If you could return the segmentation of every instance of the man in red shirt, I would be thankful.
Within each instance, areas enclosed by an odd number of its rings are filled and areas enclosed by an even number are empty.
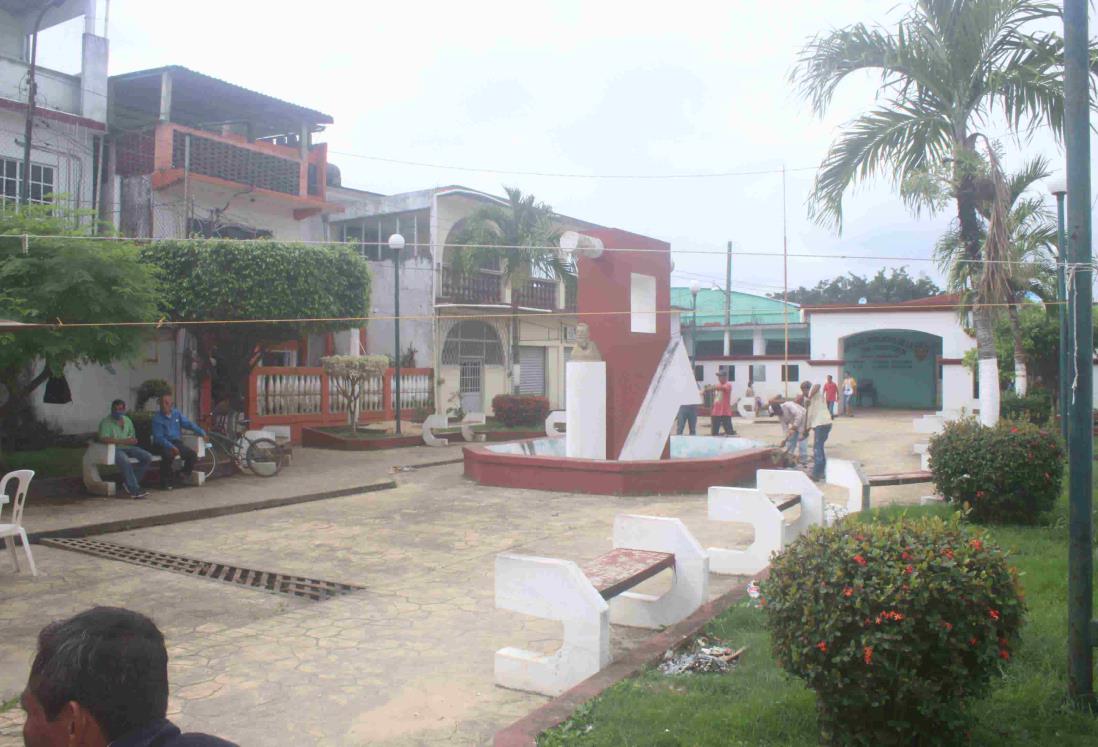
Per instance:
[[[823,390],[828,411],[834,417],[836,404],[838,395],[838,386],[833,380],[832,376],[828,375],[825,383],[823,386]]]
[[[714,391],[715,395],[711,411],[711,435],[718,436],[723,427],[726,435],[737,435],[731,423],[731,417],[733,413],[731,396],[732,392],[732,386],[728,381],[726,371],[717,372],[718,384],[706,386],[706,391]]]

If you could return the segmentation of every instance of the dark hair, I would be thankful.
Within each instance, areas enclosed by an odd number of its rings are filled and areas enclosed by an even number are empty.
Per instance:
[[[119,404],[125,406],[125,401],[121,399],[116,399],[111,402],[111,407],[112,412]]]
[[[135,729],[166,717],[168,696],[167,655],[163,636],[152,620],[136,612],[120,608],[100,606],[87,610],[68,619],[47,625],[38,635],[38,649],[31,668],[28,689],[42,705],[47,718],[54,721],[67,701],[76,701],[92,714],[108,740],[112,741]]]
[[[767,405],[772,416],[776,416],[780,415],[781,411],[781,403],[772,401]]]

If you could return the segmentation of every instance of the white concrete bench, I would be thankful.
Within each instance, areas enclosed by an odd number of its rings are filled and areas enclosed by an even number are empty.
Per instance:
[[[582,567],[571,561],[506,553],[497,555],[495,567],[495,607],[563,623],[562,647],[548,655],[510,647],[498,650],[495,655],[495,682],[502,687],[556,696],[591,676],[611,662],[609,623],[656,629],[679,622],[707,602],[709,563],[707,554],[679,519],[621,514],[614,519],[613,550]],[[672,588],[660,597],[627,591],[666,569],[673,569],[674,577]]]
[[[550,411],[545,421],[545,429],[547,437],[552,438],[562,438],[566,435],[564,429],[567,423],[566,412],[562,410]]]
[[[757,416],[757,404],[755,398],[741,397],[737,403],[737,410],[740,417],[749,420],[754,420]]]
[[[913,424],[915,432],[919,434],[934,435],[943,431],[946,420],[942,416],[936,415],[925,415],[913,419]]]
[[[913,453],[920,456],[920,469],[926,471],[930,470],[928,443],[917,443],[913,445]]]
[[[104,480],[100,475],[100,466],[115,466],[116,445],[91,441],[83,456],[82,466],[83,480],[86,489],[93,494],[107,496],[116,496],[116,482]],[[194,450],[200,459],[205,456],[205,439],[192,434],[183,434],[182,439],[185,444]],[[205,474],[195,469],[189,477],[189,484],[199,486],[204,484]],[[151,463],[158,464],[161,460],[160,455],[150,452],[152,456]],[[137,464],[136,460],[131,458],[131,464]]]
[[[827,484],[835,485],[847,491],[847,502],[842,515],[846,515],[870,509],[870,483],[863,471],[859,462],[841,459],[829,458],[827,462],[825,480]]]
[[[771,555],[780,551],[812,526],[824,524],[824,495],[808,476],[798,470],[757,470],[757,488],[711,487],[708,492],[708,516],[709,520],[750,524],[754,531],[754,541],[744,550],[708,548],[712,573],[728,575],[756,575],[769,565]],[[782,514],[797,505],[801,508],[800,517],[788,522]]]
[[[474,430],[474,426],[482,426],[486,424],[486,415],[482,413],[467,413],[459,424],[455,425],[450,424],[447,416],[442,414],[432,414],[425,419],[421,427],[424,443],[429,446],[446,446],[450,443],[448,439],[439,436],[439,432],[446,431],[455,432],[459,430],[465,442],[481,442],[486,440],[486,434]]]

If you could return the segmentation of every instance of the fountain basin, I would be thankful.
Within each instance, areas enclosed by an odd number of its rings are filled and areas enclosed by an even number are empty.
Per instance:
[[[479,483],[493,486],[608,495],[632,495],[704,493],[712,486],[726,486],[753,482],[756,470],[772,467],[776,449],[750,439],[706,436],[673,436],[670,440],[671,459],[632,461],[577,459],[565,456],[564,438],[541,438],[507,443],[464,447],[464,474]]]

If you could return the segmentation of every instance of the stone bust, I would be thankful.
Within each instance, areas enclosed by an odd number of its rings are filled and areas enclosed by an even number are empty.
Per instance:
[[[589,326],[585,323],[578,323],[576,330],[576,344],[572,351],[570,361],[587,362],[599,362],[603,360],[598,347],[595,342],[590,339]]]

